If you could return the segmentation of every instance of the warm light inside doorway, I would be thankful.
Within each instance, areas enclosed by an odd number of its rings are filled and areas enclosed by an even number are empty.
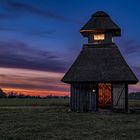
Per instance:
[[[99,93],[99,107],[107,107],[111,106],[112,101],[111,96],[111,84],[109,83],[99,83],[98,87]]]

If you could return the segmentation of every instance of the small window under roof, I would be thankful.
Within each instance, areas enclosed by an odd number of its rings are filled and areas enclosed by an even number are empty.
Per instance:
[[[103,34],[98,34],[94,35],[94,40],[96,41],[100,41],[105,39],[105,35]]]

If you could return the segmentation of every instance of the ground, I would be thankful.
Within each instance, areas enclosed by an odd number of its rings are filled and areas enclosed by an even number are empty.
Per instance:
[[[140,140],[140,112],[120,113],[77,113],[69,112],[68,99],[0,99],[0,140]],[[131,101],[129,106],[140,106],[140,101]]]

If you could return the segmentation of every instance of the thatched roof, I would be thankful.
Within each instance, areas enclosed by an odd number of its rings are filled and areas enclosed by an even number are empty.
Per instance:
[[[117,46],[113,43],[111,44],[90,44],[84,45],[78,57],[71,67],[65,75],[62,80],[62,81],[66,83],[77,82],[119,82],[136,83],[138,82],[138,80],[135,75],[130,68],[122,56]]]
[[[88,22],[82,27],[80,31],[83,36],[87,37],[88,35],[88,33],[93,32],[99,31],[102,32],[111,32],[112,34],[112,36],[120,36],[121,32],[121,31],[117,24],[115,24],[112,20],[109,15],[102,11],[99,11],[94,14],[92,16]]]

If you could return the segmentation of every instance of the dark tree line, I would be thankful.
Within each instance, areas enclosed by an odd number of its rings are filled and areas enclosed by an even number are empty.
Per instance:
[[[140,92],[133,92],[129,94],[128,97],[130,99],[136,100],[140,100]]]
[[[70,98],[67,96],[57,96],[49,95],[44,97],[38,96],[25,95],[21,93],[11,92],[5,93],[1,88],[0,91],[0,98],[39,98],[43,99],[41,98],[45,99],[49,98],[47,99],[56,98]]]
[[[7,96],[7,95],[1,88],[0,90],[0,98],[6,98]]]

